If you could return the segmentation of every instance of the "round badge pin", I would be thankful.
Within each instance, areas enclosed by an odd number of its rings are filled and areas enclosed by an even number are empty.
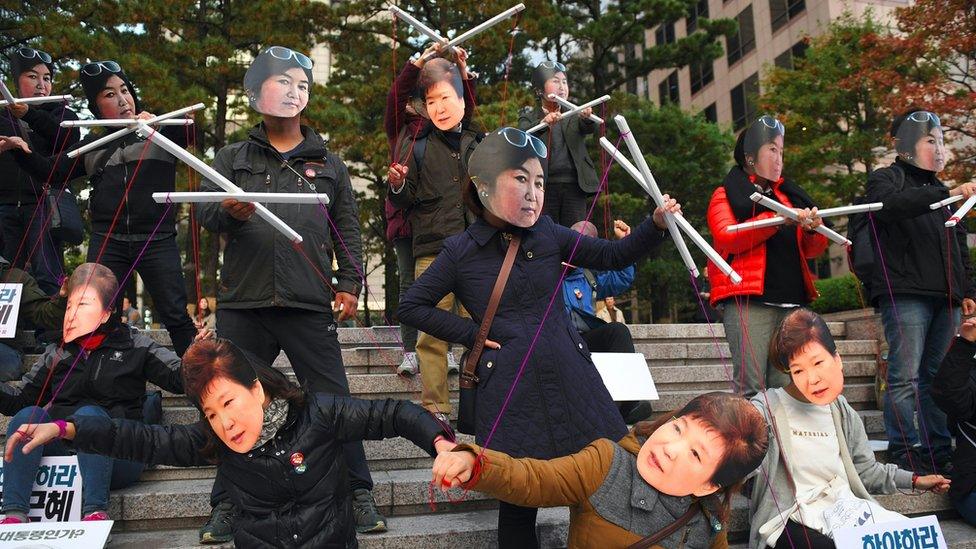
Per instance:
[[[295,467],[295,472],[298,474],[303,474],[307,469],[307,465],[303,463]]]
[[[305,175],[308,177],[313,177],[315,176],[315,172],[313,169],[309,168],[305,170]]]
[[[296,467],[303,466],[304,462],[304,455],[300,452],[294,452],[290,457],[290,462],[292,466]]]

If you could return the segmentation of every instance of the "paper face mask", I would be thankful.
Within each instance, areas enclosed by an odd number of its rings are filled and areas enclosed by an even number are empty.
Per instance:
[[[423,111],[436,127],[442,131],[448,131],[456,129],[464,118],[465,112],[463,82],[459,69],[454,63],[442,58],[436,58],[426,63],[421,71],[419,78],[419,94],[422,101]]]
[[[307,105],[312,84],[312,60],[304,54],[281,46],[272,46],[265,50],[255,58],[244,77],[244,86],[251,108],[264,115],[285,118],[291,118],[299,115]]]
[[[545,169],[548,151],[545,145],[541,140],[518,129],[507,127],[492,133],[481,142],[472,154],[469,164],[468,171],[478,193],[478,197],[487,212],[513,226],[525,228],[534,225],[541,214],[544,201]]]

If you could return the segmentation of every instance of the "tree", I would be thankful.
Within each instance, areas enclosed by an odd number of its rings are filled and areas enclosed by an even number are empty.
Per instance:
[[[690,35],[671,43],[644,48],[641,55],[636,54],[636,45],[643,45],[646,31],[662,23],[671,23],[685,17],[699,0],[620,0],[612,3],[599,0],[570,0],[553,2],[552,9],[554,13],[540,24],[540,36],[530,43],[554,59],[567,65],[573,75],[574,94],[583,97],[595,97],[615,91],[628,82],[658,69],[680,67],[717,58],[724,52],[718,37],[734,35],[738,25],[731,19],[698,19],[696,30]]]
[[[959,182],[971,181],[976,173],[976,5],[970,0],[919,0],[910,6],[896,10],[898,34],[881,33],[865,36],[859,69],[866,78],[871,81],[887,106],[897,114],[911,107],[923,108],[938,114],[946,131],[946,140],[954,143],[952,156],[944,174],[945,178]]]
[[[830,24],[823,35],[808,40],[809,47],[803,57],[795,60],[795,69],[772,67],[763,80],[762,93],[759,102],[764,111],[774,113],[782,120],[787,129],[786,138],[785,163],[787,175],[813,195],[818,204],[823,206],[849,204],[863,189],[865,171],[875,169],[878,156],[885,151],[878,147],[886,142],[885,136],[890,120],[890,109],[878,96],[874,82],[860,71],[858,60],[867,53],[866,37],[874,37],[884,30],[868,16],[862,22],[847,15]]]

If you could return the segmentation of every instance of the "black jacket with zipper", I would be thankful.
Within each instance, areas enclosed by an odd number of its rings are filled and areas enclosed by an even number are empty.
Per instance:
[[[561,119],[557,124],[562,128],[566,146],[576,170],[576,181],[581,191],[588,194],[592,194],[596,192],[599,186],[599,178],[587,148],[586,135],[595,133],[596,125],[591,119],[576,115],[571,117]],[[539,105],[532,107],[526,107],[521,110],[518,122],[519,129],[526,130],[540,123],[544,118],[545,114]],[[549,136],[551,128],[547,127],[533,134],[545,143],[551,143]]]
[[[60,150],[70,147],[78,142],[80,134],[78,129],[61,128],[60,123],[65,120],[77,120],[76,114],[62,103],[44,103],[30,106],[24,116],[19,120],[8,113],[0,113],[0,136],[22,136],[30,147],[32,151],[43,156],[54,156]],[[35,204],[42,191],[44,184],[48,182],[48,173],[34,175],[18,166],[14,152],[9,151],[0,154],[0,204]],[[60,188],[66,180],[52,178],[49,184],[55,188]]]
[[[875,260],[875,268],[870,285],[872,289],[870,299],[876,307],[881,299],[888,299],[889,285],[894,295],[910,295],[934,297],[945,300],[951,288],[951,299],[957,306],[965,297],[976,298],[976,291],[964,227],[961,223],[950,229],[943,226],[951,214],[949,207],[932,211],[929,205],[949,197],[949,190],[936,176],[934,172],[923,170],[898,159],[892,166],[875,170],[869,174],[866,189],[867,202],[883,202],[883,209],[873,213],[882,257]],[[898,169],[904,173],[903,181]]]
[[[458,151],[452,148],[445,133],[431,124],[415,135],[411,134],[409,125],[401,131],[397,145],[402,163],[409,167],[405,182],[398,192],[389,191],[389,198],[395,207],[408,209],[413,237],[413,252],[415,258],[434,255],[439,253],[446,238],[463,232],[477,218],[464,206],[463,195],[468,187],[467,160],[484,135],[466,119],[460,133]],[[425,149],[421,159],[422,165],[417,167],[417,155],[411,152],[420,138],[425,140]]]
[[[363,264],[358,207],[346,166],[336,155],[328,151],[322,138],[309,127],[301,126],[304,140],[287,162],[269,143],[262,123],[249,130],[248,140],[228,145],[216,154],[212,167],[246,192],[315,193],[328,195],[327,216],[318,204],[264,204],[267,208],[303,236],[302,250],[314,264],[315,269],[284,235],[256,215],[243,222],[230,217],[219,203],[198,204],[196,210],[197,220],[211,232],[226,233],[228,237],[220,279],[218,300],[221,307],[238,309],[279,306],[331,312],[332,291],[319,275],[325,277],[336,290],[358,296],[363,285],[358,274]],[[202,191],[222,191],[216,185],[205,180]],[[338,265],[338,272],[332,272],[333,256]]]
[[[53,170],[52,181],[58,183],[87,176],[91,187],[89,202],[93,232],[107,234],[118,211],[119,218],[111,234],[150,235],[161,220],[159,233],[176,233],[175,218],[177,208],[171,207],[166,214],[166,204],[157,203],[151,198],[154,192],[174,192],[178,160],[164,149],[132,133],[86,153],[79,159],[69,158],[66,153],[58,157],[47,157],[41,154],[25,154],[15,150],[16,162],[35,178],[47,177]],[[163,126],[160,133],[182,147],[187,143],[187,129],[182,126]],[[93,132],[69,150],[76,149],[104,136],[105,132]],[[131,182],[128,195],[124,192]],[[120,212],[119,207],[125,201]]]
[[[0,414],[11,416],[27,406],[50,403],[49,414],[54,419],[64,419],[84,405],[100,405],[114,418],[142,420],[147,381],[151,381],[165,390],[178,394],[183,394],[180,359],[173,351],[159,345],[147,335],[120,323],[114,313],[101,329],[106,336],[99,347],[87,353],[78,344],[88,336],[67,344],[51,343],[33,367],[22,379],[19,388],[6,384],[0,384]]]
[[[242,515],[233,537],[237,548],[286,547],[349,549],[357,547],[352,501],[347,481],[347,468],[342,448],[346,441],[375,440],[402,436],[434,456],[433,439],[444,432],[438,422],[421,407],[408,401],[392,400],[363,400],[320,393],[307,394],[304,406],[290,405],[286,421],[271,440],[245,454],[235,452],[218,442],[218,471],[225,480],[230,498]],[[192,425],[153,426],[131,421],[112,420],[103,417],[83,416],[68,418],[75,424],[76,434],[73,443],[77,450],[148,463],[187,467],[211,464],[200,452],[212,436],[209,426],[202,422]],[[300,470],[290,462],[298,452],[303,456],[304,467]]]

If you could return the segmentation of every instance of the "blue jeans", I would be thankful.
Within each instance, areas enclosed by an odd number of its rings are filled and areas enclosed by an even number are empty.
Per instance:
[[[976,492],[972,492],[967,496],[958,501],[954,501],[954,506],[964,520],[971,525],[976,526]]]
[[[23,369],[22,368],[23,358],[21,352],[3,343],[0,343],[0,381],[6,381],[19,380],[22,376]]]
[[[925,465],[929,464],[933,456],[937,463],[951,458],[951,436],[948,430],[946,416],[934,403],[930,391],[933,379],[957,329],[960,319],[960,307],[950,308],[946,298],[896,295],[892,304],[890,300],[882,299],[880,306],[885,335],[889,345],[887,390],[884,411],[885,428],[889,442],[889,453],[893,459],[901,459],[910,448],[920,445]]]
[[[97,511],[104,511],[108,509],[109,490],[123,488],[137,482],[145,465],[134,461],[120,460],[95,454],[77,453],[79,468],[83,480],[82,493],[82,515]],[[12,460],[4,465],[4,477],[3,498],[1,512],[18,511],[26,514],[29,510],[31,491],[39,464],[43,455],[56,456],[71,455],[66,446],[57,439],[25,455],[19,450],[14,452]],[[20,410],[10,421],[7,431],[8,439],[16,430],[29,421],[36,423],[50,422],[51,418],[44,409],[34,406]],[[76,410],[75,415],[110,417],[107,412],[99,406],[87,405]]]
[[[53,238],[46,229],[42,231],[48,213],[43,206],[37,211],[37,215],[31,220],[37,203],[25,203],[20,205],[12,204],[0,204],[0,227],[2,227],[3,256],[16,267],[23,269],[32,247],[39,241],[27,269],[37,282],[41,290],[50,296],[58,293],[60,286],[58,279],[64,273],[62,244]],[[20,247],[20,256],[16,255]]]

